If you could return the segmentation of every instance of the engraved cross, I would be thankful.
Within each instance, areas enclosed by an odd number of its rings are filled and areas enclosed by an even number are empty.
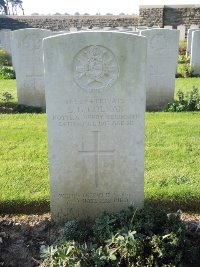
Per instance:
[[[94,169],[95,167],[95,186],[98,187],[99,173],[99,157],[102,156],[113,156],[115,150],[100,150],[99,145],[99,131],[92,131],[93,135],[94,149],[92,150],[86,150],[82,149],[82,150],[78,152],[80,153],[84,156],[94,156],[95,164]]]

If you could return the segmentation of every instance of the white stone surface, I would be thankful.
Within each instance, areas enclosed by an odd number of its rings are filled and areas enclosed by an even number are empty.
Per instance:
[[[185,35],[186,29],[185,25],[179,25],[177,26],[177,30],[181,31],[180,32],[179,39],[181,41],[185,41]]]
[[[130,27],[126,28],[118,29],[119,32],[133,32],[133,27]]]
[[[0,33],[0,37],[2,48],[3,48],[8,51],[9,54],[11,54],[11,39],[12,31],[9,29],[5,30],[1,30]]]
[[[77,28],[75,27],[70,27],[69,30],[71,32],[77,32]]]
[[[190,24],[190,29],[199,29],[199,25],[193,24],[191,26]]]
[[[118,211],[131,205],[142,206],[144,195],[144,133],[146,69],[146,38],[126,33],[110,32],[82,32],[62,35],[44,39],[43,43],[47,108],[51,195],[51,206],[52,218],[56,221],[76,218],[80,219],[93,218],[105,211],[111,212]]]
[[[44,76],[43,62],[42,39],[53,34],[50,30],[35,29],[31,28],[32,29],[27,28],[28,29],[24,29],[13,31],[12,36],[12,53],[16,74],[18,103],[25,105],[38,107],[45,108],[45,99]]]
[[[192,36],[192,40],[191,55],[191,59],[190,64],[194,72],[194,74],[196,74],[200,75],[200,30],[196,30],[198,31],[193,31]]]
[[[171,29],[172,31],[173,27],[174,26],[168,25],[164,26],[165,29]]]
[[[145,26],[138,26],[136,29],[137,32],[139,32],[143,30],[147,30],[149,28]]]
[[[192,40],[192,33],[197,30],[200,30],[197,28],[191,28],[193,29],[189,29],[187,35],[187,51],[186,52],[187,56],[191,56],[191,52]]]
[[[141,31],[141,35],[146,36],[148,40],[147,57],[147,87],[146,100],[147,110],[161,110],[168,102],[172,102],[174,99],[175,77],[178,59],[179,35],[179,31],[175,30],[163,29],[149,29],[151,30]]]

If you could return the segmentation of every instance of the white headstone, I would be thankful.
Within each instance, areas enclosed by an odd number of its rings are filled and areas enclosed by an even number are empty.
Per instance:
[[[172,31],[173,27],[174,26],[168,25],[164,26],[165,29],[171,29]]]
[[[191,55],[191,59],[190,64],[193,70],[194,74],[196,74],[200,75],[200,30],[199,30],[192,32],[192,42]]]
[[[90,30],[94,31],[92,30],[96,31],[103,30],[103,27],[94,27]]]
[[[190,29],[199,29],[199,25],[192,24],[191,26],[190,24]]]
[[[9,29],[3,29],[5,30],[1,30],[0,33],[0,40],[2,48],[8,51],[8,53],[12,54],[11,53],[11,37],[12,31]]]
[[[145,26],[138,26],[136,29],[136,31],[141,32],[139,31],[146,30],[149,28]]]
[[[124,29],[120,29],[119,32],[129,33],[133,33],[134,32],[135,34],[139,34],[140,33],[135,31],[135,33],[132,29],[133,28],[122,28]]]
[[[181,31],[180,32],[179,39],[181,41],[185,41],[185,33],[186,29],[185,25],[179,25],[177,26],[177,30]]]
[[[51,206],[52,218],[57,221],[76,218],[80,219],[93,218],[105,211],[110,212],[118,211],[131,205],[142,206],[144,195],[143,189],[144,161],[144,133],[146,66],[146,39],[140,36],[123,33],[101,31],[103,32],[83,32],[58,36],[44,39],[43,45],[44,49],[44,57],[46,92],[48,127],[51,195]]]
[[[141,31],[141,35],[146,36],[148,40],[147,57],[147,91],[146,100],[147,110],[161,110],[168,102],[172,102],[174,99],[175,77],[178,59],[179,37],[179,31],[175,30],[163,29],[151,29],[149,30]]]
[[[187,56],[190,56],[191,55],[191,51],[192,39],[192,32],[193,32],[195,31],[200,29],[196,28],[192,28],[194,29],[189,29],[187,35],[187,51],[186,52]]]
[[[50,30],[34,29],[30,29],[26,28],[28,29],[24,29],[13,31],[12,36],[12,52],[15,69],[16,72],[17,88],[18,103],[25,105],[38,107],[45,108],[45,99],[44,76],[43,61],[42,40],[46,37],[52,35],[52,33]]]
[[[110,27],[110,28],[106,30],[108,31],[117,31],[119,30],[115,27]]]
[[[135,32],[136,32],[136,26],[132,26],[132,31]]]
[[[77,27],[70,27],[69,30],[71,32],[77,32]]]
[[[1,37],[1,43],[3,48],[8,51],[9,54],[11,54],[11,39],[12,31],[10,30],[2,30],[1,33],[2,34]]]

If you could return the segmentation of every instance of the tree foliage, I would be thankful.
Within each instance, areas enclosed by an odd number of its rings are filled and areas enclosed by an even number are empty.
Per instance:
[[[22,5],[23,3],[23,1],[19,0],[0,0],[0,11],[2,14],[9,15],[17,15],[17,11],[20,9],[23,13],[24,16],[24,10]]]

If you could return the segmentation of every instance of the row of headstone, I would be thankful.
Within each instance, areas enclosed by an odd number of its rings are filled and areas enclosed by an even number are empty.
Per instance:
[[[184,25],[179,25],[177,26],[177,30],[181,31],[180,32],[179,39],[181,41],[185,41],[186,33],[186,26]],[[189,34],[189,30],[191,30],[198,29],[199,27],[199,25],[192,24],[189,29],[188,32]],[[173,29],[173,26],[169,25],[165,25],[167,26],[164,26],[164,28],[169,29]],[[188,33],[187,36],[188,38]]]
[[[17,83],[18,104],[41,107],[45,109],[46,106],[45,101],[45,96],[44,75],[43,66],[42,43],[43,38],[57,34],[63,34],[63,32],[52,33],[51,31],[38,29],[24,29],[22,30],[12,31],[12,48],[13,62],[15,67]],[[150,29],[141,31],[141,35],[148,37],[148,54],[147,52],[148,59],[147,76],[148,82],[146,106],[147,106],[147,110],[160,110],[169,102],[173,102],[175,76],[178,54],[178,31],[166,29]],[[129,32],[128,33],[133,34],[133,32]],[[109,32],[111,35],[112,31]]]
[[[197,28],[192,28],[188,30],[187,39],[187,49],[186,54],[187,56],[191,56],[191,52],[192,40],[192,34],[195,30],[196,31],[200,29],[196,27]]]
[[[35,29],[24,29],[22,30],[17,30],[12,32],[12,56],[14,64],[16,75],[17,89],[18,103],[24,105],[39,107],[45,109],[46,105],[45,100],[44,72],[43,65],[43,60],[42,41],[45,37],[53,35],[50,30]]]
[[[87,28],[89,27],[73,28],[69,28],[69,31],[73,31],[71,32],[78,31],[91,30],[89,31],[97,30],[101,30],[99,31],[106,30],[125,31],[140,32],[141,30],[145,30],[150,29],[161,28],[158,26],[149,27],[143,26],[132,26],[130,27],[125,28],[123,27],[113,27],[115,28],[107,27],[102,28],[98,27],[94,27],[91,29]],[[178,25],[176,29],[180,31],[179,38],[180,41],[184,41],[185,40],[186,32],[186,26],[184,25]],[[164,26],[165,29],[173,29],[173,26],[169,25]],[[191,25],[190,28],[193,29],[198,27],[198,25]]]
[[[5,30],[1,30],[0,33],[0,41],[1,47],[7,50],[9,54],[10,52],[11,54],[11,37],[12,31],[9,29],[3,29]]]
[[[193,74],[198,75],[200,75],[200,29],[198,30],[194,31],[193,30],[191,40],[192,38],[191,45],[191,49],[190,64],[192,68],[193,72]]]
[[[175,76],[177,68],[178,60],[179,38],[179,30],[163,29],[156,29],[154,30],[149,30],[141,31],[141,35],[147,37],[148,42],[147,51],[147,81],[146,104],[147,110],[161,110],[165,107],[167,103],[173,102],[174,98]]]
[[[107,31],[88,31],[53,35],[52,31],[36,29],[25,29],[12,32],[12,51],[17,80],[17,89],[19,102],[27,105],[46,106],[48,125],[48,131],[51,195],[51,210],[53,220],[80,219],[93,218],[105,211],[110,212],[118,211],[131,205],[142,207],[144,198],[144,122],[146,105],[149,110],[160,109],[169,102],[173,101],[175,74],[178,56],[179,31],[168,29],[149,29],[140,31],[140,36],[131,32]]]

